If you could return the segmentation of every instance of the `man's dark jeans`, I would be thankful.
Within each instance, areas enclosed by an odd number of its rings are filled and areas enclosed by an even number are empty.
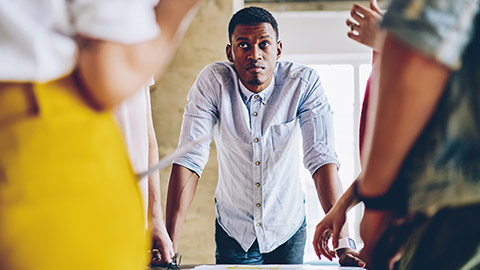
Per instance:
[[[237,241],[229,236],[218,223],[218,221],[215,222],[216,229],[215,233],[216,249],[216,264],[303,264],[304,251],[306,242],[306,221],[304,220],[303,224],[295,234],[286,242],[271,252],[269,253],[260,253],[257,239],[246,253]]]

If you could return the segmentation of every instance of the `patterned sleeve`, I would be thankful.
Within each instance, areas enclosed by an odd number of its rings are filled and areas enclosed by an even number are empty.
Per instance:
[[[307,69],[306,84],[303,84],[307,87],[300,102],[298,112],[300,123],[300,127],[302,131],[304,159],[304,165],[310,172],[313,175],[321,166],[332,163],[337,165],[338,169],[340,166],[335,149],[334,131],[333,120],[333,113],[322,86],[318,74],[313,69]]]
[[[382,25],[387,31],[407,44],[442,63],[452,69],[458,69],[461,65],[461,58],[464,50],[473,33],[473,25],[479,4],[479,0],[393,0],[383,20]]]
[[[219,98],[216,94],[220,87],[216,80],[211,66],[207,66],[198,76],[188,95],[188,103],[185,108],[179,141],[177,149],[191,142],[212,134],[214,126],[218,121],[218,102]],[[212,138],[199,143],[190,151],[176,159],[174,163],[187,168],[193,171],[200,177],[208,160]]]

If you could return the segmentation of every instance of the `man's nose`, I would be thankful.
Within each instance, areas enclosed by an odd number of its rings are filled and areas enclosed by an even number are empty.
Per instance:
[[[249,59],[254,60],[256,61],[261,59],[262,57],[262,52],[258,45],[254,45],[251,50],[249,55]]]

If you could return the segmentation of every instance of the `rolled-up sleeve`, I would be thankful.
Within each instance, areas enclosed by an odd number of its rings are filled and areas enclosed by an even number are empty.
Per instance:
[[[159,35],[160,31],[159,27],[156,21],[156,16],[154,8],[159,0],[75,0],[71,2],[70,10],[73,18],[73,25],[75,33],[79,34],[92,38],[111,41],[126,44],[131,44],[145,41],[153,39]]]
[[[461,66],[461,58],[465,48],[473,32],[473,24],[478,8],[479,2],[475,0],[411,0],[407,1],[393,1],[383,19],[382,26],[390,33],[395,36],[408,45],[435,59],[437,61],[455,70]]]
[[[220,86],[216,80],[212,70],[207,66],[199,75],[196,81],[192,87],[188,95],[188,103],[185,108],[179,142],[177,149],[188,143],[213,133],[213,129],[218,120],[218,106],[219,98],[218,93]],[[208,160],[210,148],[211,138],[196,145],[192,150],[176,159],[174,163],[187,168],[193,171],[200,177]]]
[[[311,70],[310,74],[307,77],[306,90],[299,106],[299,114],[300,126],[302,131],[304,160],[304,165],[309,171],[313,175],[321,166],[333,163],[340,167],[335,149],[334,131],[333,122],[333,113],[329,104],[318,75],[315,71]]]

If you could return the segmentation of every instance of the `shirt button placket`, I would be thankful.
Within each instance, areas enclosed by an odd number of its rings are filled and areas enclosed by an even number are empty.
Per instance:
[[[254,205],[254,221],[256,229],[258,235],[259,233],[263,235],[262,228],[262,190],[261,186],[262,180],[262,151],[261,128],[261,117],[259,117],[260,112],[261,108],[261,97],[256,93],[253,97],[252,101],[252,139],[253,161],[253,166],[254,176],[252,180],[254,187],[254,201],[252,202]]]

